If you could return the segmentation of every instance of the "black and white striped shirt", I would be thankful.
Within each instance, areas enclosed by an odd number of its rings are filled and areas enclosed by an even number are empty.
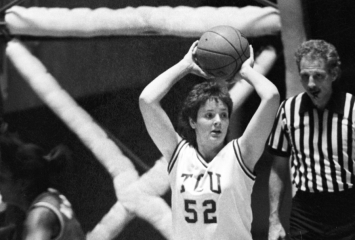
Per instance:
[[[291,155],[291,170],[293,182],[299,190],[310,192],[336,192],[352,188],[355,182],[354,171],[355,134],[354,131],[355,126],[354,119],[355,110],[354,107],[355,97],[348,93],[338,93],[334,92],[332,97],[325,109],[319,112],[314,106],[310,98],[306,93],[302,93],[286,100],[280,106],[274,126],[268,141],[269,150],[273,154],[287,157]]]

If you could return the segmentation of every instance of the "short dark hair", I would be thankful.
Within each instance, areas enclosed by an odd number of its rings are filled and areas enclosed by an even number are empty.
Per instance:
[[[229,94],[227,87],[218,83],[214,81],[206,81],[199,84],[195,85],[186,98],[180,112],[178,126],[178,131],[182,138],[186,139],[189,143],[195,147],[197,147],[196,136],[195,130],[191,128],[189,119],[196,121],[198,111],[202,105],[206,103],[207,100],[212,99],[217,101],[221,101],[226,105],[228,109],[228,114],[230,118],[232,110],[233,105],[232,100]]]
[[[303,57],[307,56],[313,59],[317,59],[320,58],[324,60],[326,64],[326,66],[329,72],[336,72],[338,77],[339,78],[341,74],[341,63],[339,55],[334,45],[331,44],[323,40],[309,40],[304,42],[303,42],[300,47],[296,50],[295,54],[296,62],[299,72],[300,70],[300,63]]]

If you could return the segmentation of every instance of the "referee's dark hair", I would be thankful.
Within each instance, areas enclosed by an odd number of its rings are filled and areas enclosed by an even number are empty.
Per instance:
[[[341,75],[341,63],[340,58],[335,46],[323,40],[308,40],[301,44],[301,46],[297,49],[295,53],[296,62],[299,72],[300,70],[300,63],[303,57],[307,56],[313,59],[318,59],[320,58],[324,60],[329,71],[329,73],[336,73],[336,79],[339,79]]]

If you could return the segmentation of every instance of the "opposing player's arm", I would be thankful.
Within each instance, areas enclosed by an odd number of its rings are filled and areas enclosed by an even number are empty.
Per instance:
[[[168,116],[161,106],[160,102],[173,86],[176,83],[185,76],[190,73],[205,77],[207,76],[195,63],[193,59],[193,52],[198,42],[194,42],[189,51],[182,60],[161,74],[149,84],[146,87],[140,95],[139,102],[140,109],[148,132],[154,142],[160,151],[167,160],[171,160],[170,159],[176,146],[181,139],[174,129],[173,125]]]
[[[246,165],[251,170],[253,170],[256,163],[263,153],[266,141],[272,128],[278,107],[280,98],[279,93],[275,85],[264,76],[252,68],[250,61],[253,61],[253,52],[251,47],[251,57],[244,63],[240,72],[242,78],[249,82],[252,85],[259,96],[261,101],[257,109],[240,139],[241,152]]]
[[[60,229],[60,224],[58,219],[56,215],[50,210],[46,208],[42,207],[38,207],[33,209],[29,212],[25,222],[23,235],[25,240],[48,240],[52,239],[53,235],[58,234]]]

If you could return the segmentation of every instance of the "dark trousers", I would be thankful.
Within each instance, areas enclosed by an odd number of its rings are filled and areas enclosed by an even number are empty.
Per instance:
[[[353,189],[335,193],[309,193],[298,191],[292,201],[292,206],[290,222],[290,240],[355,240],[355,190],[351,190]]]

